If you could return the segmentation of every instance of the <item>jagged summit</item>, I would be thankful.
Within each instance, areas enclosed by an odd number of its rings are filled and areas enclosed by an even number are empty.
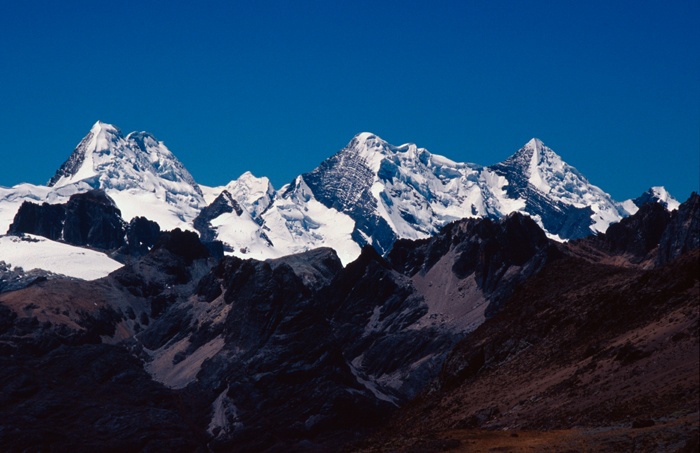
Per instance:
[[[226,185],[225,188],[232,196],[236,200],[247,209],[254,218],[258,217],[267,209],[275,195],[275,190],[267,177],[256,177],[250,171],[246,171],[237,179]]]
[[[120,129],[112,125],[97,121],[92,127],[89,132],[78,145],[72,154],[61,166],[47,184],[50,187],[60,187],[75,181],[89,178],[95,176],[95,164],[93,156],[96,154],[102,154],[107,150],[119,148],[124,138]]]
[[[670,211],[677,210],[681,203],[676,199],[662,186],[654,186],[637,198],[633,200],[634,204],[638,207],[647,202],[657,202],[661,204]]]
[[[103,189],[117,201],[127,220],[135,216],[147,214],[164,227],[185,227],[205,205],[202,190],[184,166],[163,143],[147,132],[132,132],[126,138],[116,126],[98,121],[48,183],[48,187],[61,188],[68,194],[95,188]],[[150,208],[143,209],[146,203]]]
[[[364,245],[370,244],[381,254],[387,253],[397,238],[420,239],[433,235],[450,222],[467,217],[499,219],[514,212],[528,215],[554,239],[567,240],[605,231],[609,225],[637,211],[634,200],[617,203],[537,138],[533,138],[506,160],[488,167],[453,160],[410,143],[394,146],[370,131],[359,133],[344,147],[311,171],[300,175],[277,192],[267,177],[257,177],[248,171],[224,186],[200,187],[184,166],[162,142],[148,132],[133,132],[125,136],[116,126],[98,121],[45,187],[19,187],[0,193],[0,198],[15,206],[11,215],[0,210],[0,221],[8,226],[22,199],[63,203],[70,195],[96,188],[103,189],[117,203],[126,221],[140,215],[156,221],[162,229],[195,229],[193,222],[207,206],[233,200],[245,213],[235,216],[233,203],[227,203],[227,212],[209,209],[218,216],[206,215],[211,239],[225,241],[229,251],[243,257],[270,258],[326,246],[334,248],[345,264],[355,259]],[[673,210],[674,200],[663,188],[656,187],[646,198],[661,201]],[[213,203],[224,192],[224,199]]]

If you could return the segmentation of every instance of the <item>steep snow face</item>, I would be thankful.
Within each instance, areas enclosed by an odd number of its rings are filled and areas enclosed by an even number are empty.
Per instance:
[[[448,222],[467,217],[500,218],[513,212],[520,212],[531,216],[552,237],[559,240],[580,237],[599,231],[605,231],[610,223],[620,220],[626,213],[606,194],[537,139],[533,139],[506,161],[489,167],[457,162],[410,144],[395,147],[370,132],[356,135],[346,147],[278,193],[269,210],[291,216],[289,207],[293,206],[298,219],[294,222],[271,222],[273,215],[263,215],[263,226],[273,230],[280,240],[274,244],[287,243],[287,238],[280,237],[279,228],[284,226],[293,237],[306,238],[303,243],[337,246],[320,231],[318,223],[309,223],[305,209],[309,199],[346,216],[354,223],[350,238],[359,245],[371,244],[380,252],[387,252],[397,238],[419,239],[433,235]]]
[[[587,207],[592,197],[583,192],[595,192],[602,200],[606,196],[598,189],[589,185],[581,175],[538,141],[532,141],[513,160],[516,165],[508,172],[501,172],[468,163],[459,163],[411,144],[393,146],[373,134],[363,133],[358,135],[342,150],[322,163],[317,169],[302,176],[314,199],[325,206],[346,214],[355,222],[351,238],[360,245],[369,243],[381,252],[387,252],[396,238],[420,239],[433,235],[448,222],[467,217],[484,217],[499,218],[515,211],[529,213],[525,195],[508,190],[514,184],[510,174],[520,175],[522,185],[541,192],[542,197],[558,196],[565,199],[565,188],[581,187],[581,199],[566,201]],[[272,206],[286,204],[291,192],[282,190]],[[532,212],[533,217],[538,219],[538,212]],[[555,236],[558,232],[549,232]]]
[[[355,259],[359,255],[361,248],[352,236],[355,224],[352,218],[346,214],[332,207],[328,207],[316,200],[314,194],[306,183],[303,176],[299,176],[290,184],[283,187],[269,209],[262,214],[262,227],[266,236],[270,241],[274,248],[276,255],[271,257],[282,256],[305,251],[320,247],[330,247],[334,249],[344,265]]]
[[[653,194],[652,200],[660,203],[666,207],[670,212],[679,208],[681,203],[674,197],[662,186],[656,186],[649,189]]]
[[[206,202],[210,205],[224,190],[230,193],[235,200],[250,213],[253,218],[257,219],[270,205],[275,196],[276,192],[274,188],[267,177],[255,177],[251,172],[247,171],[241,175],[238,179],[233,180],[224,186],[213,187],[199,186],[202,188]]]
[[[200,238],[204,241],[220,240],[224,243],[225,253],[243,258],[253,258],[261,260],[279,256],[279,252],[274,247],[260,225],[251,215],[227,190],[223,190],[219,195],[210,205],[203,209],[194,222],[194,226],[200,233]]]
[[[252,216],[254,218],[259,217],[270,205],[275,195],[275,190],[267,177],[256,178],[251,172],[247,171],[241,175],[238,179],[230,182],[225,188],[232,194],[234,199],[238,200]]]
[[[610,224],[620,220],[624,214],[608,194],[592,184],[577,170],[563,161],[561,157],[537,139],[533,138],[522,148],[512,156],[503,162],[489,167],[490,170],[506,178],[508,184],[505,188],[509,198],[523,201],[524,205],[520,212],[529,214],[552,236],[564,239],[572,239],[596,232],[604,232]]]
[[[163,143],[158,141],[150,134],[143,132],[134,132],[125,137],[117,127],[98,121],[47,185],[57,190],[73,186],[73,193],[83,190],[87,187],[104,189],[116,202],[127,221],[136,216],[144,216],[159,223],[162,229],[184,228],[193,229],[189,223],[205,205],[203,193],[191,175]]]
[[[0,259],[14,268],[20,267],[26,271],[34,269],[43,269],[54,273],[87,280],[94,280],[105,276],[122,266],[122,264],[110,258],[104,253],[49,240],[43,237],[26,234],[22,237],[14,236],[0,236]]]
[[[433,155],[411,143],[397,147],[391,145],[373,134],[363,133],[356,136],[344,149],[325,161],[315,170],[302,176],[317,200],[329,208],[333,208],[350,216],[356,223],[352,236],[359,245],[370,243],[381,252],[387,252],[397,237],[416,239],[423,238],[435,233],[445,223],[466,216],[487,215],[494,207],[484,202],[479,185],[482,167],[470,164],[457,163],[440,155]]]

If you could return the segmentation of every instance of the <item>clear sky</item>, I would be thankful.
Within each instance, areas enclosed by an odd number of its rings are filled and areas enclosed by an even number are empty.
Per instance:
[[[394,145],[410,142],[458,161],[488,165],[504,160],[536,136],[618,201],[637,196],[653,185],[663,185],[681,201],[700,186],[700,9],[699,1],[475,1],[250,1],[26,1],[4,2],[0,18],[0,185],[11,186],[21,182],[45,184],[97,120],[114,124],[126,132],[146,130],[162,140],[202,185],[223,185],[247,170],[269,177],[276,189],[341,149],[359,132],[371,131]]]

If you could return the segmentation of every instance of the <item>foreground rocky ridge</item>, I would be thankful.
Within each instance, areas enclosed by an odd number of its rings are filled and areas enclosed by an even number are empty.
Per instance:
[[[678,252],[669,260],[649,270],[645,257],[658,257],[658,251],[640,247],[650,236],[658,239],[655,249],[667,246],[676,224],[686,226],[678,236],[696,244],[699,195],[695,194],[670,216],[652,205],[643,205],[638,214],[612,228],[612,234],[559,245],[561,256],[546,263],[542,270],[518,287],[498,314],[461,340],[449,354],[437,378],[378,434],[350,451],[395,451],[400,444],[408,452],[447,442],[456,451],[472,451],[461,441],[456,443],[449,438],[482,435],[475,431],[458,431],[484,428],[494,430],[549,430],[609,426],[619,430],[650,426],[644,451],[666,451],[659,439],[681,439],[675,443],[680,452],[686,440],[692,443],[693,432],[697,438],[700,355],[700,256],[697,244],[690,251]],[[627,438],[598,445],[597,451],[630,451],[634,448]],[[672,430],[661,436],[664,424],[695,413],[692,423],[675,423]],[[512,451],[521,451],[514,440]]]
[[[148,252],[105,278],[91,282],[62,280],[37,281],[26,288],[0,294],[0,356],[6,365],[0,373],[2,392],[0,445],[10,452],[45,448],[210,451],[330,451],[385,423],[395,412],[418,394],[393,420],[382,436],[415,436],[457,427],[548,428],[623,423],[629,417],[657,419],[688,409],[697,396],[698,198],[696,193],[672,215],[649,204],[608,235],[560,244],[549,240],[532,219],[515,213],[500,220],[467,219],[451,223],[432,239],[397,242],[385,259],[367,245],[356,261],[344,267],[332,249],[319,249],[266,262],[232,257],[216,260],[193,232],[163,232]],[[668,262],[654,268],[661,246],[671,250]],[[78,401],[82,416],[72,412],[71,400]],[[657,247],[648,251],[648,238],[659,238]],[[102,402],[101,393],[125,397]]]

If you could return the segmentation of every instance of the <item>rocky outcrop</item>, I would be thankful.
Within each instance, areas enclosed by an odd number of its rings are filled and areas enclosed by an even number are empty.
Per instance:
[[[681,204],[678,210],[674,211],[672,218],[669,224],[660,239],[659,244],[659,251],[657,261],[659,265],[667,262],[694,248],[700,247],[700,197],[697,192],[693,192],[687,201]]]
[[[543,232],[531,218],[518,213],[514,213],[498,221],[487,219],[466,219],[448,224],[434,237],[419,241],[398,240],[387,256],[387,260],[396,268],[406,275],[413,277],[427,275],[440,261],[460,282],[473,277],[476,284],[476,288],[489,302],[486,312],[487,318],[495,315],[517,285],[538,271],[547,259],[556,257],[560,254]]]
[[[407,277],[397,272],[371,247],[367,245],[358,260],[343,269],[335,252],[329,249],[316,250],[267,262],[226,257],[200,280],[195,291],[197,303],[184,299],[175,302],[139,336],[140,343],[151,352],[152,361],[146,366],[154,376],[170,386],[214,395],[209,431],[216,441],[210,445],[216,451],[230,449],[258,451],[267,448],[289,449],[301,442],[325,448],[381,423],[389,414],[415,394],[436,374],[443,359],[459,335],[427,321],[428,308]],[[199,357],[205,358],[198,370],[186,371],[186,365]]]
[[[335,437],[335,442],[349,432],[376,425],[396,406],[376,397],[372,387],[357,379],[338,342],[334,340],[326,309],[314,296],[317,279],[305,279],[308,269],[320,269],[316,276],[327,273],[328,254],[310,254],[296,257],[296,269],[286,262],[270,263],[226,257],[198,284],[199,303],[220,315],[214,320],[199,319],[196,313],[183,306],[174,308],[183,312],[175,316],[170,313],[156,322],[142,338],[143,343],[158,353],[169,345],[184,344],[183,361],[220,340],[222,347],[201,365],[201,371],[191,378],[188,388],[200,388],[216,394],[209,429],[215,440],[211,445],[215,451],[259,451],[269,448],[287,450],[305,439],[311,445],[324,443],[324,438]],[[154,331],[176,331],[174,337],[152,336]],[[337,257],[330,262],[330,268],[337,267]],[[172,386],[186,383],[170,381]],[[305,257],[308,262],[299,267]]]
[[[235,212],[239,217],[243,212],[238,202],[232,197],[228,191],[224,190],[211,204],[202,209],[198,216],[194,220],[193,224],[196,230],[199,231],[202,242],[210,242],[216,240],[216,232],[211,225],[211,220],[216,218],[225,213]]]
[[[695,192],[673,212],[668,212],[661,202],[651,202],[643,204],[636,213],[610,226],[606,232],[566,243],[560,246],[564,254],[584,259],[591,262],[638,268],[649,269],[663,264],[700,245],[700,198]]]
[[[605,233],[599,235],[598,239],[603,241],[605,250],[613,254],[631,254],[630,262],[637,263],[643,261],[658,245],[662,235],[671,220],[671,215],[662,204],[655,202],[643,204],[637,213],[629,217],[622,219],[619,223],[611,225]]]
[[[26,233],[42,236],[52,240],[65,242],[72,245],[85,246],[107,251],[113,251],[115,256],[129,255],[133,257],[143,256],[153,247],[161,234],[159,224],[144,217],[135,217],[128,224],[121,218],[121,212],[110,197],[102,189],[95,189],[87,192],[72,195],[66,204],[52,204],[44,203],[40,205],[25,201],[20,207],[9,229],[8,234],[18,235]]]
[[[109,250],[118,248],[124,244],[126,228],[121,217],[121,212],[103,190],[97,189],[73,195],[65,205],[66,215],[63,225],[63,232],[62,239],[67,243],[80,246],[89,246],[100,249]]]
[[[63,224],[65,220],[66,212],[64,205],[53,205],[48,203],[44,203],[40,205],[27,201],[23,202],[15,216],[13,222],[10,226],[7,234],[17,235],[25,233],[42,236],[52,240],[59,240],[62,238]]]
[[[121,217],[121,212],[103,190],[96,189],[88,192],[73,195],[65,205],[52,205],[45,203],[41,205],[37,205],[30,202],[24,202],[18,211],[8,233],[13,234],[28,233],[42,236],[52,240],[60,240],[73,245],[88,246],[104,250],[116,249],[125,244],[126,227]]]
[[[20,268],[14,268],[3,261],[0,261],[0,293],[18,290],[47,280],[59,278],[66,279],[66,276],[54,274],[48,271],[37,269],[33,269],[26,271]]]
[[[129,223],[126,233],[126,243],[129,255],[141,256],[146,254],[155,244],[161,235],[161,231],[159,226],[156,222],[149,220],[144,217],[134,217]]]
[[[336,252],[330,248],[319,248],[301,254],[291,255],[275,259],[267,260],[273,270],[282,265],[286,265],[290,267],[296,275],[302,279],[304,286],[317,290],[329,284],[338,272],[344,268]]]
[[[325,309],[326,317],[330,322],[335,340],[341,347],[345,358],[362,377],[391,396],[396,403],[402,403],[413,397],[437,372],[447,352],[461,336],[460,332],[431,318],[430,308],[409,278],[397,272],[371,246],[366,245],[358,259],[345,267],[327,287],[320,291],[317,297]]]

